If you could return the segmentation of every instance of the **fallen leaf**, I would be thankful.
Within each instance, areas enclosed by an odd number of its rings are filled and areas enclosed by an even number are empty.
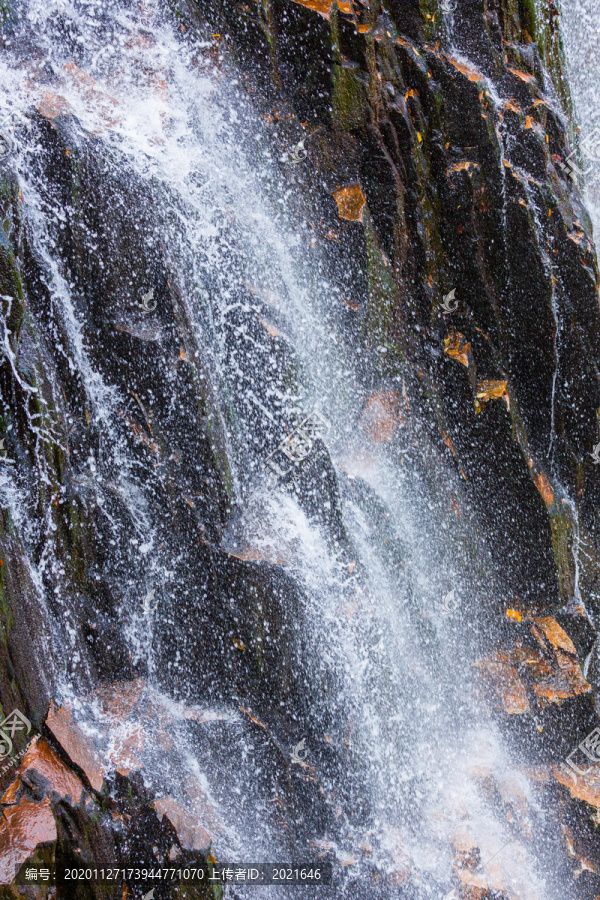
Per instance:
[[[237,638],[232,638],[232,642],[235,647],[240,650],[245,651],[246,647],[244,643],[241,639]]]
[[[336,201],[338,208],[338,214],[341,219],[352,221],[362,221],[364,207],[366,202],[366,198],[359,183],[347,186],[338,188],[333,192],[333,196]]]
[[[462,334],[453,330],[444,340],[444,352],[452,358],[457,360],[467,368],[469,365],[469,357],[471,346],[470,342],[467,342]]]
[[[316,12],[320,15],[329,20],[333,0],[293,0],[303,6]]]
[[[477,391],[476,395],[477,399],[484,403],[494,399],[504,399],[509,407],[509,401],[507,389],[507,380],[486,379],[477,384]]]
[[[508,70],[509,71],[521,80],[527,83],[532,84],[537,83],[535,77],[530,74],[526,72],[509,67]]]

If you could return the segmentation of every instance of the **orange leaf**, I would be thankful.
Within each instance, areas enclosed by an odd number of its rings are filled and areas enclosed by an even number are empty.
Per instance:
[[[470,342],[467,342],[462,334],[458,332],[452,331],[444,340],[444,352],[452,358],[457,360],[467,368],[469,365],[469,355],[471,346]]]
[[[510,412],[510,404],[509,395],[507,389],[507,380],[486,379],[478,383],[476,396],[478,401],[482,404],[494,399],[503,399],[506,403],[508,409]]]
[[[338,188],[333,192],[333,196],[337,204],[339,217],[351,221],[362,221],[363,211],[366,202],[366,198],[359,183],[347,186]]]
[[[333,0],[293,0],[296,2],[311,10],[316,12],[325,18],[329,19]]]

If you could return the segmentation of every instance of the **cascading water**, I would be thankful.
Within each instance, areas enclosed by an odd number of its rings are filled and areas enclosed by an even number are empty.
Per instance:
[[[29,1],[20,8],[2,64],[3,108],[15,149],[8,163],[20,187],[24,236],[38,294],[30,311],[51,383],[21,386],[35,397],[27,427],[38,435],[38,460],[27,468],[8,429],[9,457],[2,465],[1,495],[46,610],[52,696],[72,708],[75,720],[117,767],[126,747],[149,792],[183,801],[191,783],[201,791],[215,858],[242,861],[328,858],[334,862],[334,887],[304,890],[320,897],[398,896],[410,873],[418,872],[419,897],[452,896],[452,847],[468,854],[476,844],[481,854],[471,882],[512,897],[563,898],[559,875],[544,863],[554,844],[530,783],[514,762],[479,694],[472,667],[486,641],[486,616],[466,628],[489,595],[499,594],[485,541],[468,533],[471,514],[463,497],[461,527],[439,491],[461,498],[461,482],[437,457],[425,421],[409,402],[402,375],[381,380],[387,347],[352,347],[339,315],[344,289],[331,281],[319,251],[307,254],[292,167],[283,170],[246,96],[244,80],[218,52],[218,34],[195,43],[159,1],[137,4]],[[101,555],[90,569],[98,584],[94,622],[85,608],[81,587],[56,551],[54,515],[63,502],[91,519]],[[143,680],[150,718],[116,723],[106,738],[107,694],[97,689],[115,670]],[[98,200],[95,209],[82,208],[65,180],[48,178],[66,162],[76,158],[76,188]],[[69,490],[53,482],[45,455],[51,440],[63,448]],[[303,459],[293,430],[316,411],[319,433]],[[278,477],[266,462],[290,434],[286,459],[299,478]],[[285,896],[285,889],[235,886],[235,896]],[[156,737],[167,720],[178,738],[167,749]],[[5,315],[4,352],[11,361],[10,307]],[[222,475],[226,495],[208,473],[208,459]],[[32,507],[45,508],[43,526],[32,527]],[[283,790],[296,799],[278,818]],[[426,478],[420,459],[427,459],[437,481]]]

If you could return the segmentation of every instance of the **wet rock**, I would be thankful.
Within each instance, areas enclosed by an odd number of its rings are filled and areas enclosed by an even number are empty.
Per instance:
[[[0,823],[0,884],[8,884],[13,881],[18,870],[23,863],[33,852],[39,844],[55,842],[57,836],[56,825],[49,801],[38,803],[23,801],[17,805],[5,808]]]
[[[103,784],[105,771],[103,762],[95,750],[92,743],[73,721],[72,713],[65,706],[57,707],[52,703],[47,717],[46,724],[54,737],[59,743],[73,764],[82,770],[94,790],[101,791]]]

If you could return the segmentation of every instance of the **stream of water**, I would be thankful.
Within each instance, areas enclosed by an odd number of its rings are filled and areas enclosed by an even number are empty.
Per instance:
[[[525,775],[519,772],[473,685],[472,667],[478,647],[476,609],[493,585],[480,581],[486,549],[475,563],[452,533],[452,511],[443,518],[414,463],[417,454],[432,454],[425,432],[407,425],[401,446],[371,439],[364,415],[365,404],[386,405],[368,384],[377,349],[368,357],[349,347],[337,314],[343,291],[326,276],[318,248],[308,254],[300,220],[293,212],[294,188],[249,101],[243,79],[226,59],[215,62],[216,39],[208,33],[200,44],[185,40],[165,4],[152,0],[140,4],[27,0],[0,68],[2,110],[15,146],[11,159],[22,195],[25,227],[51,301],[46,322],[38,322],[41,351],[57,375],[52,394],[61,425],[49,416],[30,420],[42,448],[52,435],[63,445],[72,422],[60,396],[59,365],[78,375],[82,404],[100,443],[75,465],[80,495],[104,517],[103,547],[120,601],[118,617],[134,665],[142,666],[155,707],[178,722],[177,745],[167,760],[159,755],[144,760],[144,781],[153,791],[178,796],[187,777],[196,777],[221,823],[212,850],[218,858],[247,861],[289,859],[289,830],[262,825],[271,799],[252,789],[262,776],[251,743],[230,756],[227,741],[246,741],[239,704],[217,703],[223,737],[198,748],[189,733],[189,704],[206,711],[206,697],[171,693],[157,663],[162,621],[184,615],[173,598],[183,576],[193,583],[199,573],[185,569],[186,546],[176,558],[164,554],[161,517],[144,471],[122,433],[123,388],[110,380],[101,357],[111,349],[94,340],[100,333],[64,251],[63,234],[73,221],[61,192],[49,190],[41,132],[28,112],[36,104],[57,128],[56,107],[65,102],[72,125],[71,139],[107,177],[107,197],[98,197],[97,230],[80,228],[76,236],[91,259],[97,251],[99,233],[125,212],[151,257],[161,254],[176,315],[186,322],[202,362],[213,420],[229,462],[233,512],[220,544],[223,552],[279,565],[303,599],[293,607],[295,676],[307,699],[305,718],[292,722],[293,741],[277,739],[291,760],[294,746],[304,741],[303,765],[291,762],[291,772],[319,779],[336,825],[306,837],[305,855],[326,852],[336,862],[338,883],[329,896],[365,897],[378,877],[396,897],[408,871],[419,871],[422,897],[451,897],[453,853],[476,844],[481,849],[481,875],[490,887],[516,898],[565,899],[553,873],[541,870],[532,834],[543,834],[543,812]],[[81,608],[60,589],[66,563],[56,555],[50,514],[34,528],[29,511],[33,491],[15,465],[5,465],[1,475],[2,499],[28,552],[31,575],[47,612],[55,669],[48,673],[56,699],[71,703],[91,735],[102,730],[97,706],[81,701],[82,690],[96,687],[82,641]],[[303,497],[272,477],[264,462],[294,424],[317,410],[328,423],[321,433],[337,477],[344,536],[334,540],[328,527],[336,500],[308,483]],[[149,347],[164,339],[151,313],[139,312],[140,297],[154,286],[152,270],[141,281],[116,249],[104,282],[118,285],[122,304],[107,303],[106,314],[115,327],[131,331]],[[507,805],[519,809],[510,827],[482,786],[486,778],[499,785]],[[319,770],[325,742],[335,744],[346,767],[341,776]],[[282,896],[281,889],[235,887],[237,897]],[[120,181],[129,187],[124,196],[138,198],[139,209],[124,211],[114,186]],[[385,386],[394,403],[404,404],[402,376]],[[187,668],[203,664],[182,655],[172,663],[184,683]],[[117,496],[131,524],[126,533],[111,505]],[[272,345],[284,346],[290,364],[282,374]],[[460,486],[438,461],[439,479],[459,493]],[[49,479],[41,449],[36,477]]]

